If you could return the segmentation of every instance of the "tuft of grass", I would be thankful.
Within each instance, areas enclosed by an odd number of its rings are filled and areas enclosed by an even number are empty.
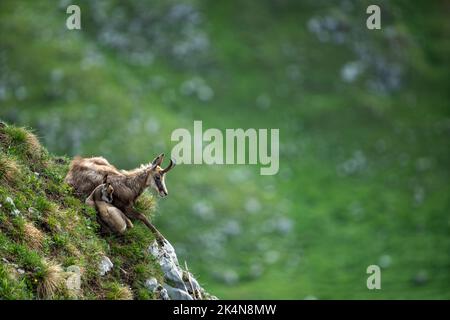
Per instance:
[[[53,299],[56,295],[62,288],[64,278],[63,277],[63,271],[60,265],[56,263],[52,262],[46,262],[45,265],[45,270],[44,270],[37,288],[38,297],[42,299]]]
[[[110,282],[105,285],[106,293],[105,295],[106,299],[111,300],[132,300],[133,298],[133,294],[130,288],[122,285],[116,282]]]
[[[144,192],[137,200],[135,204],[135,209],[148,215],[156,210],[156,200],[154,196],[149,192]]]
[[[9,126],[7,125],[3,127],[0,127],[0,141],[5,148],[10,152],[20,158],[28,161],[30,165],[36,169],[39,167],[45,167],[45,162],[44,160],[46,153],[35,134],[25,128],[21,127]]]
[[[25,241],[29,247],[35,250],[39,250],[42,249],[44,237],[44,234],[39,229],[35,227],[33,223],[29,222],[25,222],[24,227],[24,237]]]
[[[16,161],[0,153],[0,182],[3,184],[7,184],[11,185],[15,184],[18,180],[20,176],[20,170],[19,166]]]
[[[44,151],[38,139],[35,134],[29,131],[26,131],[26,135],[25,140],[26,148],[28,155],[32,157],[36,157],[36,156],[40,158],[44,155]]]

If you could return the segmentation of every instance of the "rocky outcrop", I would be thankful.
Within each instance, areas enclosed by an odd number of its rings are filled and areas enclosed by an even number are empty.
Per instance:
[[[164,300],[168,299],[177,300],[199,300],[203,299],[210,300],[215,300],[218,298],[210,295],[202,288],[194,277],[187,269],[186,266],[184,271],[180,266],[174,247],[165,239],[161,246],[156,240],[150,245],[148,249],[151,254],[156,260],[160,266],[164,276],[165,283],[161,285],[155,278],[151,278],[146,281],[146,288],[158,297],[157,298]]]

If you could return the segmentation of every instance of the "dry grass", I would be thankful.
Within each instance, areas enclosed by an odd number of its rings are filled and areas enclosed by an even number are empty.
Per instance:
[[[46,262],[46,269],[45,274],[38,285],[37,290],[38,295],[40,299],[50,299],[54,298],[57,292],[61,289],[64,279],[63,275],[63,271],[60,265],[52,262]]]
[[[44,151],[36,135],[29,131],[23,128],[19,128],[24,131],[25,139],[25,146],[26,150],[25,152],[27,157],[32,160],[42,163]]]
[[[3,183],[8,184],[12,184],[16,182],[20,174],[20,170],[19,166],[16,161],[5,156],[1,154],[0,155],[0,182]]]
[[[117,292],[117,300],[133,300],[133,295],[131,289],[128,287],[120,287]]]
[[[123,286],[117,283],[112,283],[107,286],[107,289],[106,298],[110,300],[133,300],[133,294],[130,288],[125,286]]]
[[[156,203],[156,201],[153,195],[149,192],[144,192],[137,200],[135,204],[135,207],[138,211],[146,213],[153,212],[155,211]]]
[[[44,241],[44,236],[42,232],[38,229],[30,222],[26,222],[24,225],[24,237],[26,242],[29,247],[35,250],[39,250],[42,249],[43,239]]]
[[[26,131],[26,141],[28,152],[29,153],[35,155],[42,155],[43,150],[41,145],[36,135],[28,131]]]

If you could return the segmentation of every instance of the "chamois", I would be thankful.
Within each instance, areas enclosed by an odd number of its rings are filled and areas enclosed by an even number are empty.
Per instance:
[[[78,195],[88,197],[97,186],[101,184],[105,175],[108,175],[108,181],[114,189],[114,195],[112,204],[123,212],[127,217],[140,220],[153,232],[158,240],[162,241],[164,238],[154,226],[150,222],[145,215],[133,209],[133,206],[137,198],[150,186],[158,192],[161,197],[167,196],[168,192],[165,183],[165,174],[175,166],[175,162],[171,159],[168,167],[164,169],[160,167],[164,159],[164,154],[160,154],[150,163],[130,171],[123,170],[119,170],[112,165],[105,159],[101,157],[85,158],[75,157],[71,163],[69,171],[64,181],[72,186]]]
[[[124,215],[122,211],[112,205],[114,189],[111,185],[107,180],[107,176],[105,176],[103,183],[94,189],[90,195],[86,200],[86,204],[93,206],[97,210],[99,219],[102,226],[108,231],[114,233],[123,234],[127,228],[127,227],[132,229],[133,225],[129,219]]]

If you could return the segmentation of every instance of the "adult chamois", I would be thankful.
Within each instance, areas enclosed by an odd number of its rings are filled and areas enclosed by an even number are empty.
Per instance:
[[[114,195],[112,204],[123,212],[127,217],[140,220],[154,233],[158,241],[164,240],[164,238],[148,219],[145,215],[135,210],[133,206],[137,198],[143,193],[146,188],[151,187],[156,190],[161,197],[167,196],[168,192],[165,183],[165,175],[175,166],[175,162],[171,159],[168,167],[164,169],[160,167],[164,159],[164,154],[160,154],[150,163],[130,171],[124,170],[119,170],[102,157],[85,158],[75,157],[71,163],[69,171],[64,181],[72,186],[77,194],[82,197],[88,197],[96,187],[102,184],[104,177],[108,175],[108,181],[114,189]]]

